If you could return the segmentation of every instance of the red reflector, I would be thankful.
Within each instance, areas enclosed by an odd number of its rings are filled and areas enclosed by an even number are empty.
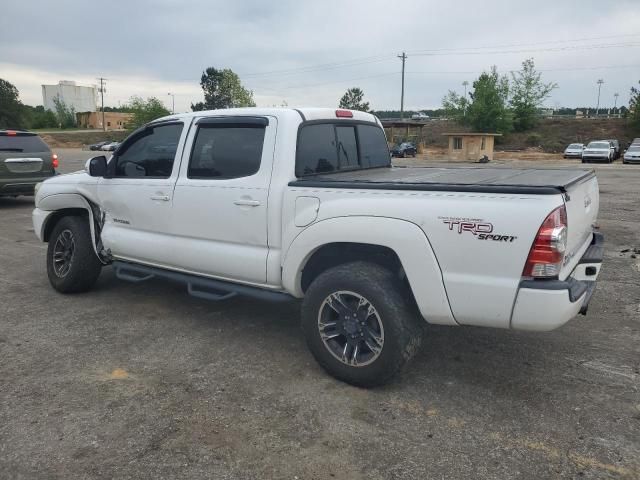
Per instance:
[[[56,169],[59,167],[59,162],[57,154],[52,154],[52,166],[55,170]]]
[[[17,134],[17,132],[16,131],[8,130],[7,129],[6,134],[9,136],[16,136]]]
[[[341,118],[353,118],[353,112],[349,110],[338,109],[335,113],[336,113],[336,117]]]

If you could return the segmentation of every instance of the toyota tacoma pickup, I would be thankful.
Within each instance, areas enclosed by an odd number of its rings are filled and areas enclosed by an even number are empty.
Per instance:
[[[88,160],[85,170],[48,179],[37,187],[33,220],[36,236],[48,245],[46,264],[50,284],[62,294],[90,290],[104,266],[111,265],[118,279],[139,282],[156,277],[184,284],[191,295],[217,301],[239,294],[272,301],[301,299],[302,328],[310,350],[321,366],[338,379],[360,386],[374,386],[390,380],[418,350],[426,323],[454,326],[465,325],[540,331],[554,330],[587,309],[603,259],[603,236],[594,231],[599,205],[598,183],[592,170],[564,169],[519,169],[492,167],[410,168],[393,167],[381,122],[373,115],[356,111],[312,108],[292,109],[248,108],[173,115],[152,122],[132,133],[108,159],[102,155]]]

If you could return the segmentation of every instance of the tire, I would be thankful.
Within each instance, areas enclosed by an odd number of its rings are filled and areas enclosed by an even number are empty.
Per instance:
[[[413,300],[400,281],[392,272],[375,264],[364,262],[353,262],[331,268],[319,275],[308,288],[302,304],[302,326],[308,346],[316,360],[331,376],[350,384],[361,387],[373,387],[387,383],[402,370],[419,349],[423,334],[423,321],[419,316]],[[338,313],[329,303],[335,304],[342,313]],[[327,339],[322,338],[321,329]],[[339,318],[347,312],[343,320]],[[340,302],[336,301],[336,294]],[[334,326],[330,326],[334,319]]]
[[[65,216],[57,223],[50,235],[47,252],[47,272],[49,280],[54,289],[62,293],[75,293],[88,291],[92,288],[100,274],[102,265],[94,250],[87,218],[79,216]]]

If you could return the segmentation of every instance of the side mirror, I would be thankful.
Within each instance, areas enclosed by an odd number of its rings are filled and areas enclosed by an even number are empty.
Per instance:
[[[93,177],[104,177],[107,172],[107,160],[105,156],[99,156],[89,159],[87,163],[89,175]]]

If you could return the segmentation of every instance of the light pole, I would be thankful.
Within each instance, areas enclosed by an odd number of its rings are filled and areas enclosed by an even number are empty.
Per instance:
[[[467,91],[467,87],[469,84],[469,82],[465,80],[465,81],[462,82],[462,84],[464,88],[464,97],[465,101],[463,109],[463,116],[466,116],[466,103]]]
[[[598,86],[598,96],[597,100],[596,115],[595,115],[597,118],[599,111],[599,105],[600,97],[601,87],[604,82],[604,80],[603,79],[599,79],[597,82]]]
[[[168,95],[172,97],[172,114],[175,114],[175,94],[174,94],[170,92],[166,95]]]
[[[614,114],[616,114],[617,102],[619,95],[620,94],[616,92],[615,94],[614,92]]]

